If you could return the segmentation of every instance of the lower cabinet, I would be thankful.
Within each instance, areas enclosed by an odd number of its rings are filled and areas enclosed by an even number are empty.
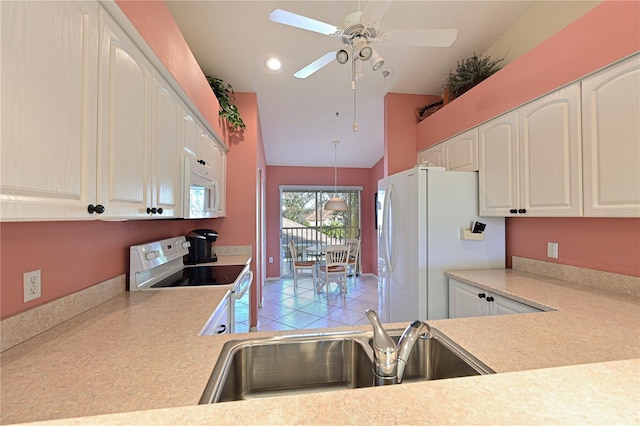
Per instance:
[[[230,297],[228,293],[217,307],[201,331],[199,335],[205,335],[226,334],[230,333],[232,329],[231,324],[232,319],[230,315],[231,313],[229,304],[230,302]]]
[[[539,309],[511,299],[489,292],[485,290],[450,278],[449,281],[449,318],[458,318],[482,316],[497,315],[503,315],[521,313],[542,312]]]

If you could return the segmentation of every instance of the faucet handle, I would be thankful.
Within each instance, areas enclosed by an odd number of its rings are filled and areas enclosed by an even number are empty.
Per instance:
[[[374,353],[374,361],[379,375],[383,377],[394,377],[396,374],[397,360],[397,350],[394,342],[383,328],[378,316],[376,312],[368,308],[365,313],[373,327],[373,338],[372,342]]]

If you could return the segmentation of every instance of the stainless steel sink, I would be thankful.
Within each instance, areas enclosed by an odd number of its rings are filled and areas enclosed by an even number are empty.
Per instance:
[[[479,375],[496,373],[439,331],[432,328],[430,337],[426,339],[419,339],[413,348],[404,371],[403,383],[415,381],[434,380]],[[397,343],[404,330],[388,330],[389,336]]]
[[[372,332],[344,332],[340,333],[325,333],[230,341],[225,344],[200,401],[200,404],[280,396],[340,389],[349,389],[373,386],[374,380],[372,368],[373,352],[370,344]],[[403,382],[431,380],[492,373],[494,372],[437,330],[432,329],[432,337],[419,340],[414,347],[406,367]],[[403,330],[390,330],[389,335],[397,341]]]
[[[241,400],[341,389],[373,386],[373,375],[371,367],[371,350],[366,346],[366,342],[351,333],[333,333],[235,341],[228,342],[224,347],[200,402],[205,403]]]

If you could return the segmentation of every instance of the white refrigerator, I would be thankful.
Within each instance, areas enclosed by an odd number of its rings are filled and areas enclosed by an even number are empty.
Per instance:
[[[400,322],[448,318],[448,282],[444,272],[454,270],[505,268],[505,232],[504,218],[478,217],[478,172],[449,172],[440,167],[416,167],[379,180],[377,198],[378,251],[378,272],[380,295],[379,314],[383,322]],[[483,238],[470,240],[461,233],[461,228],[470,228],[473,222],[485,223],[486,227],[481,237],[477,234],[471,237]]]

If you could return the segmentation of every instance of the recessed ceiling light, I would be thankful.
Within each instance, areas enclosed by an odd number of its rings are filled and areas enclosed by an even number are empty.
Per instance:
[[[266,68],[272,71],[278,71],[282,69],[282,63],[278,58],[274,57],[270,57],[265,60],[265,64]]]

